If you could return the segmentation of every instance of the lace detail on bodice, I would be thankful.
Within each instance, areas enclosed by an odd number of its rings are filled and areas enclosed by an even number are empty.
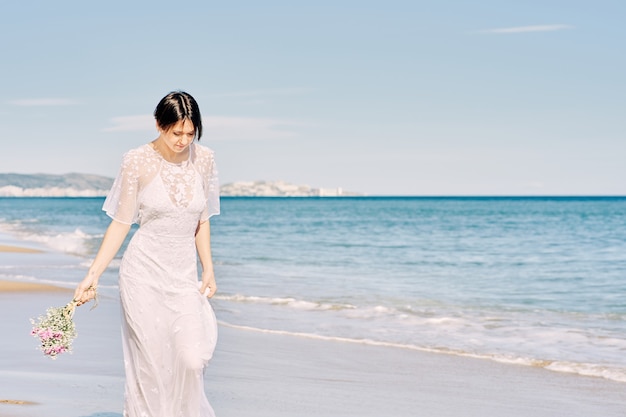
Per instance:
[[[179,208],[183,208],[188,207],[194,195],[194,191],[197,173],[193,168],[188,160],[180,164],[175,164],[162,160],[161,165],[160,177],[168,193],[170,199],[175,206]]]
[[[147,144],[129,151],[124,156],[120,171],[103,206],[108,215],[118,221],[128,224],[141,222],[140,218],[143,211],[144,203],[149,196],[144,193],[157,178],[161,181],[171,203],[178,209],[188,208],[198,193],[198,187],[201,186],[200,192],[205,203],[199,220],[204,221],[214,214],[219,214],[220,209],[219,198],[219,186],[213,151],[208,148],[192,143],[188,160],[180,164],[169,163],[151,146]]]

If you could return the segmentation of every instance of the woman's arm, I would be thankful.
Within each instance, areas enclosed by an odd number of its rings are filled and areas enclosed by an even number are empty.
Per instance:
[[[211,251],[210,232],[210,221],[199,222],[196,232],[195,241],[198,254],[202,268],[202,283],[200,288],[200,292],[210,298],[216,293],[217,289],[213,268],[213,264]]]
[[[78,305],[82,305],[95,297],[98,281],[100,277],[119,250],[130,229],[131,225],[122,223],[113,219],[108,227],[96,256],[85,277],[75,290],[74,299]]]

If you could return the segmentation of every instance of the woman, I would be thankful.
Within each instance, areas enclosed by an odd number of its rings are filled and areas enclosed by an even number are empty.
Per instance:
[[[119,270],[119,283],[122,311],[123,347],[126,377],[124,417],[206,417],[215,416],[204,392],[203,370],[212,356],[217,337],[217,328],[214,313],[208,301],[216,292],[210,242],[210,217],[219,213],[219,187],[213,151],[193,142],[202,136],[202,123],[198,105],[192,96],[184,92],[171,92],[160,101],[154,112],[159,136],[152,142],[131,150],[124,155],[120,171],[102,207],[112,219],[96,256],[86,276],[75,291],[74,300],[79,306],[95,298],[99,277],[119,250],[133,223],[140,224],[124,254]],[[198,282],[197,257],[202,267],[202,281]]]

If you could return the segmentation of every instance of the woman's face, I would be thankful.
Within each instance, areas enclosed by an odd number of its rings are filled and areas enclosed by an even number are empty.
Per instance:
[[[167,130],[161,130],[161,136],[167,146],[172,152],[179,153],[185,151],[195,138],[195,129],[191,121],[185,119],[178,122]]]

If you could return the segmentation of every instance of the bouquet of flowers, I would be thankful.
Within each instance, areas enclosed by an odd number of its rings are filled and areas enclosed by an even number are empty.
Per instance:
[[[39,348],[44,354],[52,359],[56,359],[58,354],[67,352],[71,352],[73,341],[77,335],[73,318],[76,302],[73,301],[62,307],[51,307],[47,309],[46,315],[39,316],[37,323],[34,319],[29,320],[33,326],[31,333],[34,337],[38,337],[41,343]]]
[[[62,307],[51,307],[47,309],[46,315],[39,316],[37,323],[34,319],[30,319],[32,326],[31,335],[39,338],[41,344],[39,348],[44,354],[52,359],[56,359],[58,354],[67,352],[71,353],[73,340],[77,337],[73,316],[76,307],[81,304],[78,300],[74,299],[69,303]],[[94,292],[93,300],[94,304],[91,309],[95,308],[98,304],[98,295],[96,286],[92,285],[85,290]]]

